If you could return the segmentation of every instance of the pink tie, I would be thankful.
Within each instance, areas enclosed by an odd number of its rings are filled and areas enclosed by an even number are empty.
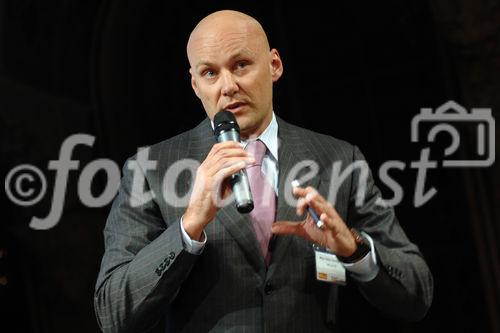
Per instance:
[[[276,195],[274,189],[271,185],[266,177],[261,170],[262,161],[267,149],[264,143],[260,139],[247,143],[246,150],[253,155],[256,161],[254,165],[250,166],[246,169],[250,185],[254,203],[254,208],[250,214],[251,220],[264,257],[267,265],[270,264],[271,254],[268,250],[269,243],[271,236],[271,228],[275,219],[276,209]]]

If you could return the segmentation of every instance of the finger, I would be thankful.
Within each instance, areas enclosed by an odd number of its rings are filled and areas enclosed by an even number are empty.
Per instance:
[[[314,201],[318,203],[318,208],[320,213],[326,213],[331,219],[336,220],[342,220],[340,216],[336,210],[331,203],[326,200],[325,198],[318,194],[320,196],[318,197],[317,197],[310,203],[312,207],[316,207]]]
[[[231,164],[230,162],[227,166],[222,167],[217,173],[216,171],[215,178],[218,179],[224,179],[232,175],[241,170],[247,166],[247,163],[244,161],[239,161]]]
[[[327,210],[326,204],[328,204],[326,200],[317,192],[317,190],[309,186],[306,188],[295,187],[296,191],[293,193],[300,197],[297,202],[297,215],[302,215],[307,209],[310,205],[316,212],[320,213]],[[311,203],[312,199],[316,202]],[[316,205],[313,204],[316,203]]]
[[[306,211],[308,206],[307,202],[305,200],[305,196],[307,195],[308,191],[304,188],[302,188],[298,186],[294,186],[292,191],[294,195],[299,198],[298,199],[296,205],[296,214],[299,216],[303,215]]]
[[[240,148],[238,149],[230,149],[220,152],[211,158],[209,164],[219,165],[224,164],[229,160],[230,163],[236,159],[243,160],[249,163],[249,165],[255,163],[255,158],[244,150]]]
[[[222,150],[221,150],[208,159],[207,160],[215,163],[226,158],[237,157],[246,158],[253,157],[252,155],[240,147],[241,148],[230,148]]]
[[[320,218],[329,230],[333,233],[332,236],[335,237],[340,231],[341,226],[339,223],[341,222],[337,218],[329,216],[328,214],[324,213],[322,213],[320,217]]]
[[[216,172],[221,169],[226,168],[235,164],[242,162],[245,164],[245,167],[253,165],[255,163],[255,159],[248,157],[228,157],[230,158],[225,158],[221,160],[215,164],[209,169],[214,170],[216,170],[213,172]]]
[[[325,243],[325,232],[316,227],[315,221],[314,221],[309,214],[307,217],[300,225],[301,229],[300,227],[295,234],[309,241],[316,243]]]
[[[213,178],[212,189],[211,193],[213,202],[214,205],[220,208],[224,207],[227,204],[231,202],[224,200],[229,196],[230,192],[230,188],[228,180],[228,177],[244,168],[246,164],[243,162],[238,162],[220,170],[215,174]]]
[[[306,197],[304,196],[308,193],[305,188],[300,187],[296,186],[298,187],[293,187],[292,192],[296,197]]]
[[[299,216],[303,215],[307,209],[307,203],[305,199],[305,198],[302,197],[297,200],[296,213]]]
[[[305,197],[307,194],[312,193],[317,193],[317,191],[314,187],[310,186],[308,186],[304,188],[302,187],[294,187],[294,194],[298,195],[296,196]]]
[[[291,234],[300,235],[300,229],[302,228],[301,223],[296,222],[284,221],[281,221],[273,223],[272,228],[271,230],[273,234]]]
[[[315,226],[315,222],[309,217],[301,223],[296,222],[284,221],[275,222],[272,227],[272,234],[291,234],[296,235],[305,239],[311,242],[319,244],[326,244],[326,239],[323,231],[322,231]]]
[[[295,187],[293,193],[298,197],[302,197],[307,199],[307,201],[311,200],[312,199],[316,199],[320,201],[326,201],[319,193],[316,189],[310,186],[305,187],[307,188]]]
[[[206,172],[207,176],[213,176],[219,172],[223,169],[230,167],[238,163],[244,163],[244,167],[246,167],[254,164],[255,162],[256,161],[252,158],[246,157],[231,157],[223,159],[222,159],[216,162],[208,164],[206,167]]]
[[[236,141],[227,141],[225,142],[217,143],[213,145],[208,155],[207,154],[207,158],[211,157],[222,151],[226,149],[239,149],[243,150],[241,143]]]
[[[213,149],[224,149],[228,147],[243,147],[241,143],[237,141],[230,140],[228,141],[221,142],[214,144]]]
[[[305,198],[306,203],[318,213],[318,215],[323,214],[321,213],[326,213],[330,215],[333,214],[331,205],[327,202],[325,198],[314,189],[310,188],[313,190],[309,190]]]

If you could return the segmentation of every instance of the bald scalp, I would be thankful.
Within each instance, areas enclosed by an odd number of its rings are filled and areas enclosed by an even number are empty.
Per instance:
[[[191,67],[193,67],[193,54],[198,48],[202,48],[208,42],[213,42],[218,40],[221,36],[231,34],[243,36],[258,43],[263,51],[269,51],[270,48],[266,33],[261,25],[257,20],[250,16],[241,12],[230,10],[221,10],[208,15],[198,23],[191,33],[186,48],[187,54]]]

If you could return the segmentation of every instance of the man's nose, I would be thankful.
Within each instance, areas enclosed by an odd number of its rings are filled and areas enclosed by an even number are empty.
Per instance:
[[[222,83],[221,92],[223,96],[231,96],[235,94],[239,89],[238,85],[233,76],[232,73],[226,72],[222,74]]]

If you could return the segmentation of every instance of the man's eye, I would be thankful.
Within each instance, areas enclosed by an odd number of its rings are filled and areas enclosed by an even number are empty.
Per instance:
[[[202,72],[202,76],[209,78],[211,78],[215,76],[215,72],[212,70],[206,70]]]
[[[237,69],[241,69],[245,68],[248,64],[246,61],[241,61],[237,63]]]

